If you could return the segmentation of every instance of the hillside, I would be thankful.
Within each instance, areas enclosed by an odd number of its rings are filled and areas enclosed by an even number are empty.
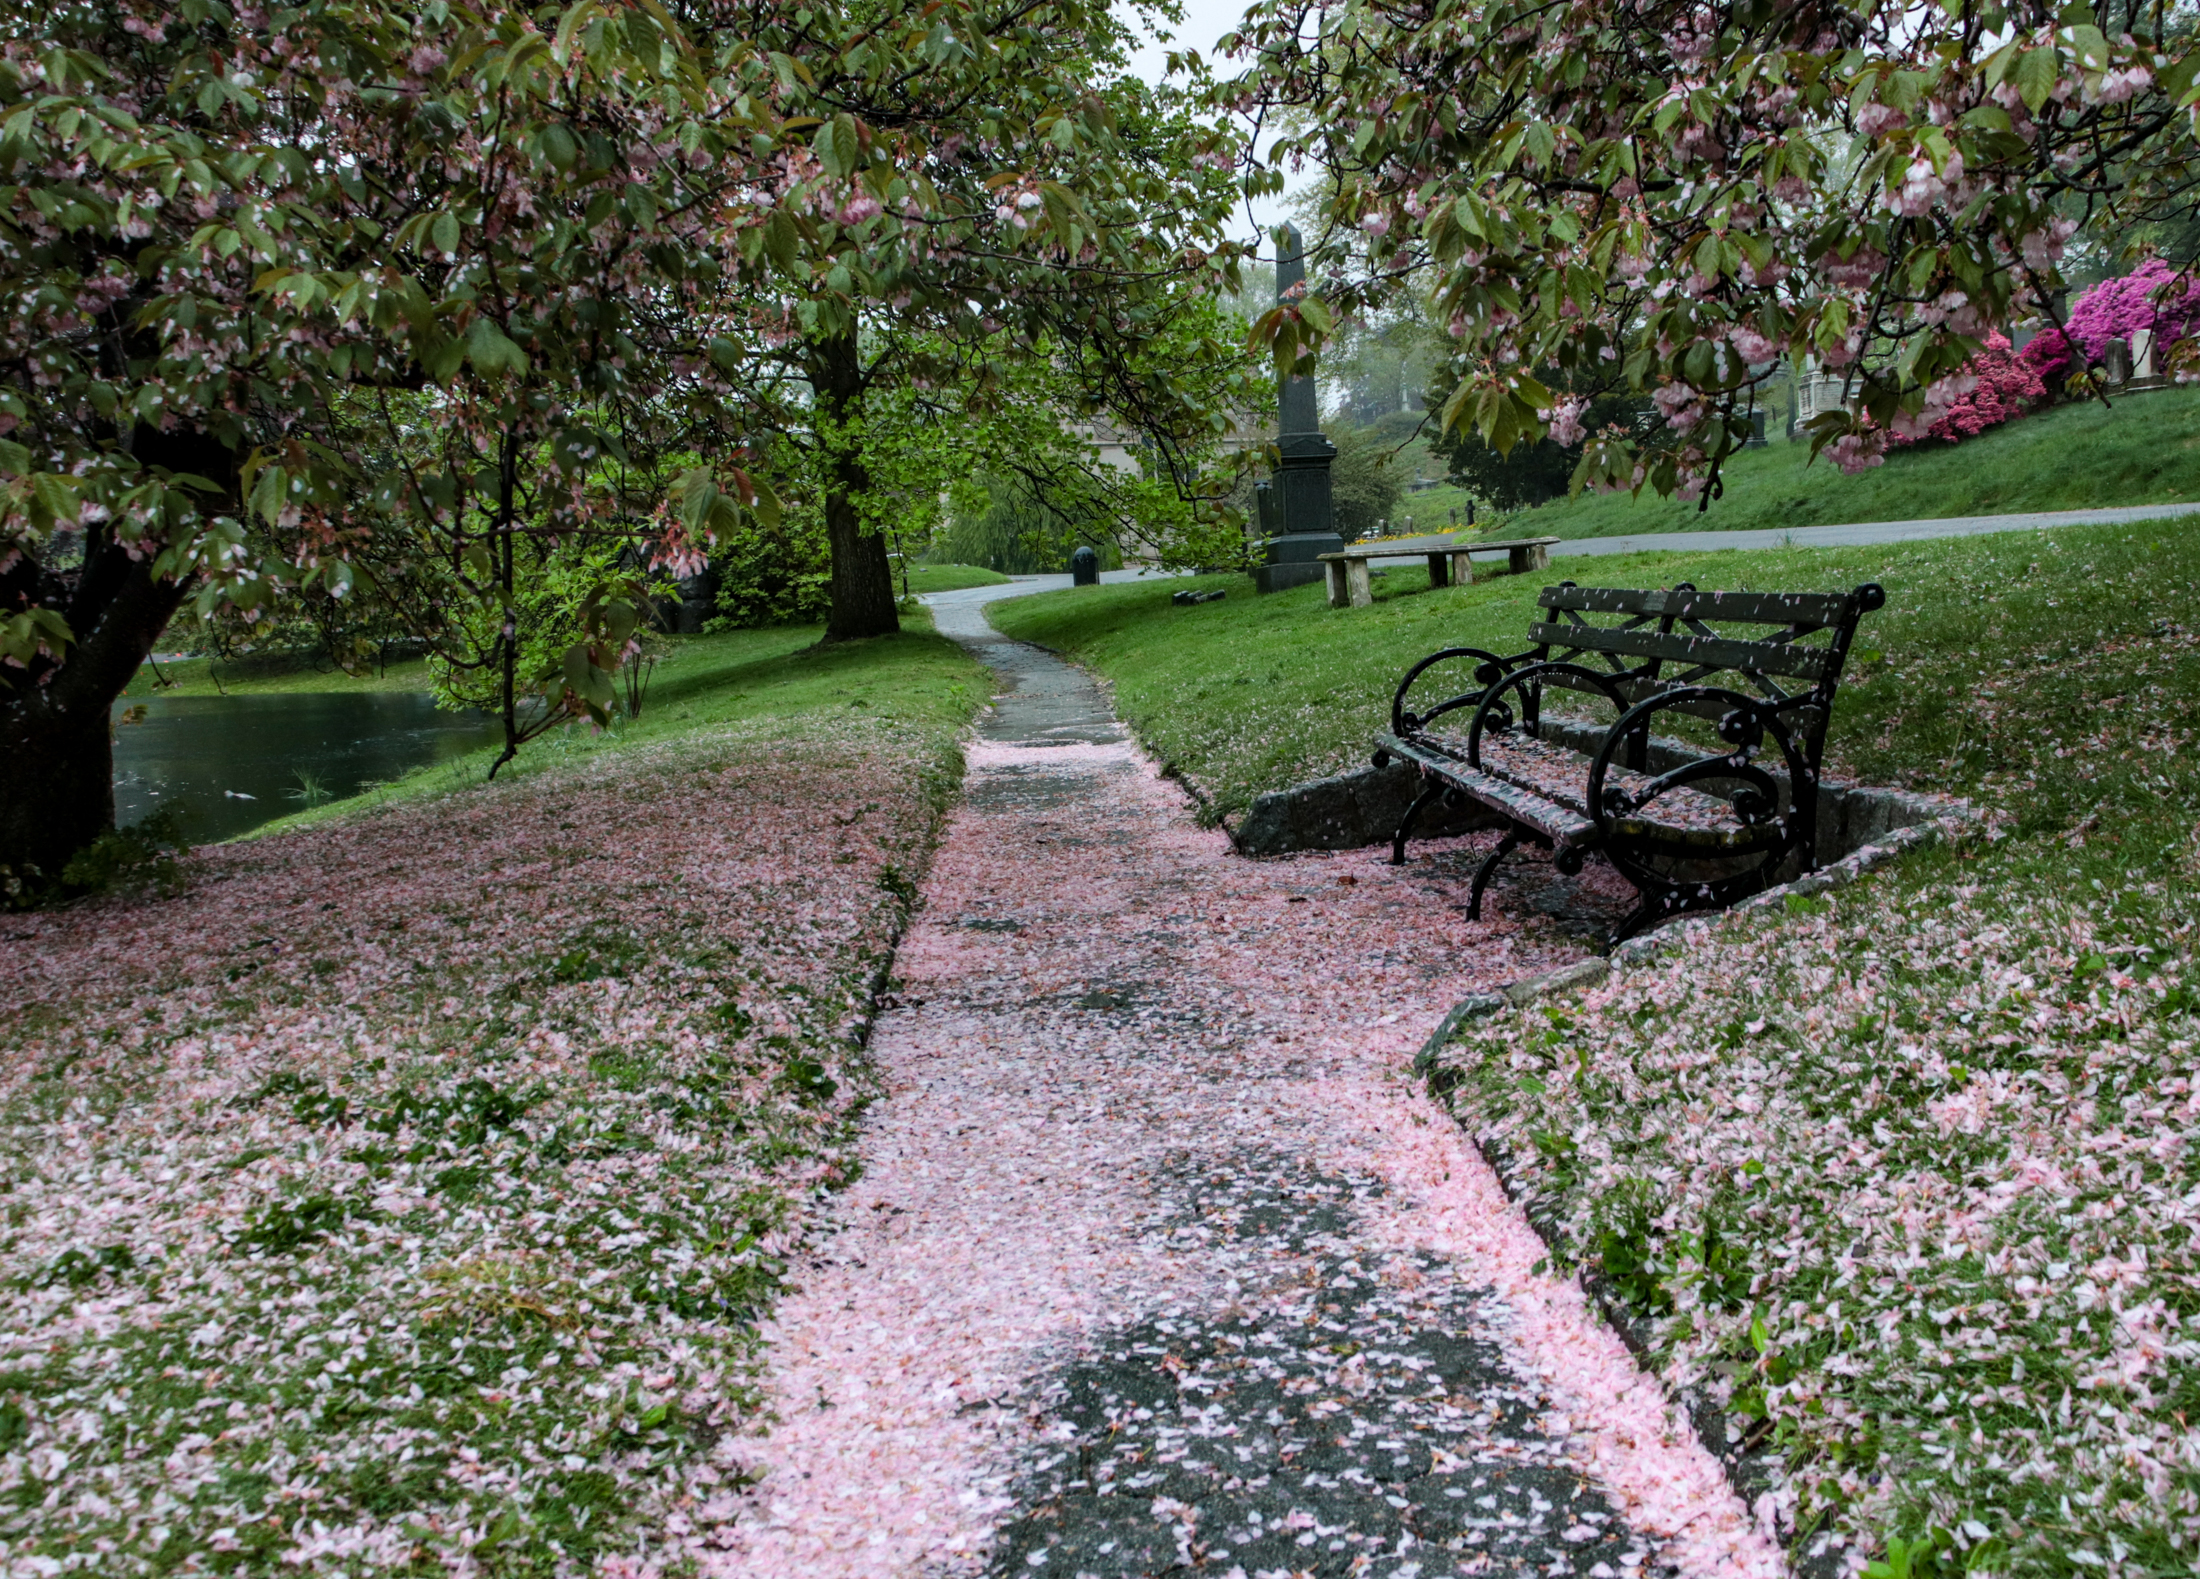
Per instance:
[[[1868,521],[1918,519],[2200,500],[2200,389],[2175,389],[2116,398],[2111,409],[2095,404],[2062,406],[2006,425],[1958,446],[1932,445],[1890,455],[1880,467],[1849,477],[1824,461],[1811,463],[1809,443],[1776,440],[1764,449],[1747,451],[1727,463],[1723,495],[1705,509],[1648,495],[1585,495],[1517,513],[1509,528],[1570,538],[1678,531],[1769,529]],[[1445,486],[1412,495],[1397,507],[1422,529],[1444,529],[1455,506],[1464,514],[1465,493]]]

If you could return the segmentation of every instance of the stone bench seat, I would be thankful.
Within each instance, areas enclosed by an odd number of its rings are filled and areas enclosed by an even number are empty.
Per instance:
[[[1506,552],[1509,574],[1547,569],[1549,547],[1562,540],[1553,536],[1495,540],[1462,539],[1450,534],[1367,540],[1317,557],[1326,570],[1330,608],[1369,607],[1373,601],[1369,561],[1376,559],[1425,557],[1433,587],[1471,581],[1471,556],[1478,553]]]

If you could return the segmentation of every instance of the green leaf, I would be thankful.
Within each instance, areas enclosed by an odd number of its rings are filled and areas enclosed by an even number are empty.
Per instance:
[[[543,129],[538,138],[538,146],[542,155],[552,166],[561,171],[571,170],[578,157],[578,145],[570,131],[562,125],[553,123]]]
[[[508,337],[497,323],[486,315],[476,316],[466,334],[466,356],[477,372],[492,376],[524,373],[530,364],[523,350]]]
[[[775,265],[783,272],[793,273],[797,259],[800,236],[793,217],[781,209],[774,209],[765,219],[763,227],[765,250]]]
[[[436,214],[429,227],[429,235],[432,245],[447,256],[456,256],[461,238],[460,224],[456,216],[448,211]]]
[[[2051,94],[2060,76],[2058,52],[2051,46],[2027,50],[2020,56],[2013,75],[2020,95],[2029,110],[2037,114]]]
[[[781,498],[766,479],[760,476],[751,475],[749,479],[756,495],[752,508],[758,519],[768,530],[776,532],[781,526],[783,508]]]
[[[48,472],[39,472],[32,477],[32,491],[40,511],[49,521],[73,519],[78,508],[78,484],[75,479]]]
[[[842,112],[820,128],[813,143],[820,162],[828,174],[844,178],[854,172],[860,159],[860,134],[854,116]]]

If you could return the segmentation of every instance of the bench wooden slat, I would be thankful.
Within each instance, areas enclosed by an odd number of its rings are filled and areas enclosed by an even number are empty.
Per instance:
[[[1852,595],[1707,592],[1569,587],[1549,587],[1542,591],[1538,601],[1545,609],[1682,619],[1715,620],[1820,628],[1840,623],[1847,615]]]
[[[1669,691],[1695,684],[1714,684],[1747,695],[1751,693],[1745,679],[1713,676],[1701,681],[1683,682],[1655,681],[1637,677],[1613,676],[1610,683],[1632,705]],[[1671,710],[1716,722],[1732,710],[1729,703],[1714,699],[1675,702]],[[1804,701],[1786,710],[1791,729],[1815,738],[1821,727],[1821,711]],[[1601,686],[1561,673],[1547,673],[1542,679],[1547,688],[1562,688],[1601,699],[1609,699]]]
[[[1560,805],[1546,797],[1468,765],[1462,756],[1427,738],[1404,739],[1384,733],[1376,738],[1379,746],[1396,757],[1416,763],[1445,782],[1508,817],[1534,828],[1560,844],[1587,850],[1599,839],[1596,822],[1576,809]]]
[[[1815,680],[1825,673],[1829,654],[1822,650],[1789,645],[1639,628],[1631,630],[1537,622],[1529,628],[1530,641],[1562,650],[1580,650],[1805,678]]]

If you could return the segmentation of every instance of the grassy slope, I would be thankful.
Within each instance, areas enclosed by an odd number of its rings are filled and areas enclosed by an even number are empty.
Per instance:
[[[223,660],[202,657],[147,663],[133,679],[123,696],[135,702],[158,697],[183,697],[314,692],[425,692],[432,688],[425,659],[405,659],[382,668],[351,675],[319,658],[291,653],[270,653]]]
[[[2118,506],[2200,499],[2200,390],[2174,389],[2118,400],[2111,411],[2094,404],[2061,407],[1990,431],[1958,447],[1936,446],[1892,454],[1880,467],[1849,477],[1825,462],[1809,464],[1809,444],[1780,442],[1733,457],[1725,471],[1725,493],[1706,510],[1649,495],[1584,495],[1515,514],[1503,529],[1572,538],[1654,532],[1791,528],[1812,525]],[[1450,509],[1467,503],[1463,492],[1446,486],[1410,495],[1397,507],[1423,530],[1448,529]]]
[[[1675,1384],[1709,1386],[1789,1469],[1793,1512],[1872,1552],[1928,1538],[1941,1554],[1908,1570],[1947,1577],[1972,1566],[2012,1575],[2188,1573],[2200,1529],[2200,1486],[2184,1423],[2200,1402],[2182,1335],[2164,1351],[2137,1331],[2200,1311],[2200,1234],[2195,1225],[2200,979],[2188,897],[2200,877],[2200,531],[2165,522],[1845,550],[1643,556],[1599,563],[1598,582],[1804,589],[1882,581],[1890,604],[1867,621],[1832,730],[1833,754],[1849,773],[1974,795],[2001,815],[1995,843],[1924,853],[1881,880],[1787,906],[1778,928],[1729,917],[1704,945],[1571,1004],[1516,1011],[1464,1035],[1439,1082],[1461,1120],[1511,1158],[1509,1177],[1566,1236],[1560,1244],[1642,1323],[1651,1358]],[[1361,759],[1394,677],[1413,657],[1454,641],[1514,651],[1536,584],[1524,577],[1429,593],[1419,573],[1398,573],[1373,609],[1329,612],[1313,589],[1175,610],[1155,588],[1107,587],[993,605],[1004,630],[1073,652],[1115,681],[1120,704],[1155,748],[1216,789],[1221,805]]]
[[[2095,527],[1859,548],[1614,556],[1579,574],[1610,585],[1669,585],[1682,580],[1721,589],[1837,589],[1876,580],[1888,588],[1888,607],[1867,618],[1857,647],[1886,659],[1852,666],[1829,740],[1839,768],[1866,779],[1969,792],[2023,770],[2043,774],[2018,800],[2027,819],[2068,818],[2092,796],[2065,768],[2039,765],[2041,741],[2074,738],[2100,697],[2131,689],[2129,668],[2153,649],[2157,627],[2200,628],[2200,532],[2173,524]],[[1490,576],[1469,588],[1429,590],[1423,571],[1402,569],[1376,579],[1377,603],[1364,610],[1330,611],[1318,585],[1256,598],[1238,577],[1204,578],[1231,596],[1199,607],[1171,607],[1168,588],[1129,584],[1033,595],[990,605],[989,615],[1004,632],[1071,653],[1111,678],[1121,708],[1156,752],[1192,775],[1225,814],[1242,809],[1255,794],[1356,766],[1386,718],[1394,681],[1419,656],[1453,643],[1517,651],[1543,577]],[[1991,724],[1966,703],[1967,688],[1982,676],[2008,689]]]
[[[674,1509],[694,1519],[712,1445],[752,1408],[753,1330],[817,1192],[854,1176],[855,1119],[877,1089],[850,1034],[958,779],[960,732],[990,688],[960,648],[925,630],[820,648],[810,630],[747,633],[682,642],[637,724],[537,743],[490,786],[474,764],[290,819],[331,825],[202,855],[180,896],[117,896],[10,921],[0,1018],[0,1551],[123,1572],[442,1571],[446,1560],[508,1577],[645,1566]],[[324,1523],[361,1535],[373,1555],[307,1557]],[[130,1429],[83,1428],[119,1409]]]
[[[907,573],[910,594],[919,596],[932,593],[1006,583],[1013,578],[986,568],[959,564],[926,564],[910,566]]]
[[[981,671],[957,646],[931,632],[928,616],[906,614],[901,635],[822,646],[818,627],[782,627],[676,639],[672,651],[658,666],[639,719],[617,722],[608,733],[571,725],[525,746],[499,778],[524,777],[551,770],[603,750],[735,723],[796,723],[804,717],[846,712],[944,730],[959,727],[990,692]],[[314,824],[422,794],[451,792],[481,782],[495,751],[485,750],[424,768],[395,783],[266,824],[248,837]]]

